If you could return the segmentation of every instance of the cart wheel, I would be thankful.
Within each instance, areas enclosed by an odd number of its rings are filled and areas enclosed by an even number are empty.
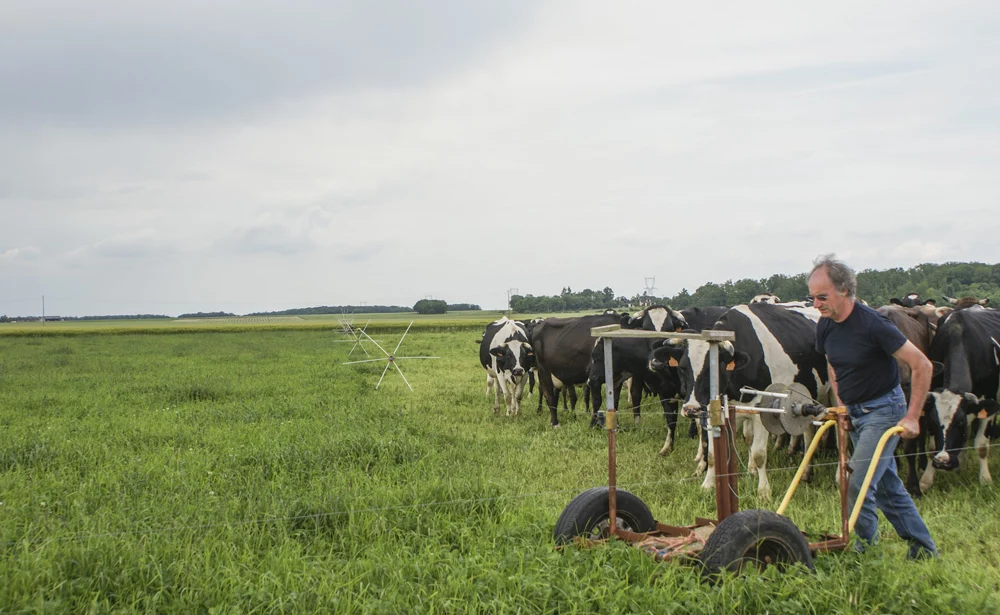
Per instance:
[[[767,510],[752,509],[734,513],[721,522],[709,536],[701,553],[700,559],[706,573],[713,576],[723,570],[739,572],[747,565],[753,565],[759,570],[771,565],[784,568],[800,562],[810,570],[815,569],[808,543],[795,524],[785,517]]]
[[[557,521],[554,532],[554,539],[557,544],[567,544],[577,537],[596,539],[607,538],[609,534],[609,487],[596,487],[581,493],[568,504]],[[647,532],[656,529],[656,524],[651,513],[642,500],[630,492],[616,488],[616,522],[617,528],[637,532]]]

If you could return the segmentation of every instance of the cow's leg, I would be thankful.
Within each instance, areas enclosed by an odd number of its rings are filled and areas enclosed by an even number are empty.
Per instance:
[[[512,404],[509,413],[515,416],[519,414],[520,403],[523,395],[525,377],[522,375],[518,382],[514,386],[512,397]]]
[[[499,385],[499,389],[502,393],[506,415],[510,415],[512,387],[513,386],[509,379],[510,377],[507,371],[498,374],[497,380]],[[498,410],[496,403],[494,412]]]
[[[538,375],[539,375],[538,383],[541,394],[550,410],[550,419],[552,427],[559,427],[559,423],[557,414],[558,406],[555,385],[553,377],[547,370],[540,367]]]
[[[715,487],[714,447],[712,438],[708,438],[707,443],[707,462],[699,463],[699,468],[698,473],[705,471],[705,478],[701,486],[703,489],[710,490]],[[702,431],[707,434],[707,428]],[[706,467],[702,470],[702,465]]]
[[[665,455],[672,451],[675,434],[678,415],[676,405],[669,399],[660,396],[660,401],[663,408],[664,416],[667,428],[667,432],[664,444],[658,454]]]
[[[629,392],[630,403],[633,415],[634,421],[637,425],[640,421],[641,403],[642,401],[644,385],[640,378],[632,377]]]
[[[698,419],[699,437],[699,448],[695,460],[697,462],[696,475],[701,474],[711,467],[709,459],[709,454],[712,445],[706,421],[703,425],[702,419]]]
[[[576,389],[576,385],[569,385],[566,389],[566,393],[568,397],[569,401],[569,409],[575,413],[575,408],[578,402],[578,395]],[[566,410],[565,401],[566,403],[566,398],[564,398],[564,410]]]
[[[767,451],[767,443],[768,433],[761,420],[759,415],[752,415],[748,421],[752,423],[753,433],[753,442],[751,443],[750,456],[751,463],[756,467],[758,478],[758,495],[763,501],[771,501],[771,488],[766,473]]]
[[[933,484],[935,476],[935,469],[932,463],[928,463],[920,479],[919,484],[920,491],[925,494],[929,491]]]
[[[815,433],[815,429],[811,424],[806,427],[803,435],[800,438],[802,445],[803,456],[809,448]],[[812,462],[810,460],[803,473],[802,480],[809,482],[812,478]],[[791,447],[789,453],[790,457],[794,452],[794,447]]]
[[[992,479],[989,470],[988,460],[989,448],[989,441],[986,435],[987,430],[993,417],[986,419],[978,419],[979,424],[976,433],[974,441],[974,446],[979,458],[980,469],[979,476],[980,484],[992,484]]]
[[[902,440],[903,446],[903,453],[905,458],[907,470],[905,481],[905,486],[908,492],[914,497],[920,497],[921,493],[917,473],[919,441],[925,438],[925,434],[922,427],[921,431],[917,438]]]

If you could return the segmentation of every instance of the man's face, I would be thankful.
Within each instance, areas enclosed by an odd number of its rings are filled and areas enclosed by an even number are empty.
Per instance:
[[[809,293],[813,298],[813,306],[820,311],[821,317],[829,318],[839,323],[846,319],[849,314],[849,309],[853,302],[845,293],[836,290],[825,269],[822,268],[813,273],[808,282]]]

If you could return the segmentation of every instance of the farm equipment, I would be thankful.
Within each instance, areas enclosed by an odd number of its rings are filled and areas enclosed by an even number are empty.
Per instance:
[[[745,389],[763,401],[756,406],[731,405],[719,392],[719,343],[735,340],[733,332],[709,330],[698,333],[683,333],[623,330],[617,325],[592,328],[592,335],[604,339],[607,400],[604,426],[608,437],[608,485],[583,491],[566,506],[555,525],[554,538],[559,546],[575,542],[589,547],[615,538],[636,546],[659,561],[676,560],[699,562],[706,573],[715,574],[723,570],[739,571],[749,564],[760,569],[769,566],[785,567],[799,562],[812,570],[813,554],[846,549],[864,499],[859,497],[853,511],[848,511],[847,443],[849,423],[846,407],[827,407],[813,402],[802,385],[772,385],[765,391]],[[709,342],[710,396],[707,418],[714,449],[716,519],[695,518],[693,525],[677,526],[657,522],[647,506],[638,496],[616,487],[616,410],[613,406],[612,345],[613,338],[666,338],[699,339]],[[785,433],[802,433],[810,422],[822,421],[777,511],[761,509],[739,510],[738,475],[734,445],[735,413],[759,413],[770,430],[784,429]],[[822,534],[813,543],[784,513],[823,435],[828,430],[835,427],[837,431],[841,534]],[[883,435],[867,472],[861,492],[866,493],[885,442],[903,428],[894,426]]]

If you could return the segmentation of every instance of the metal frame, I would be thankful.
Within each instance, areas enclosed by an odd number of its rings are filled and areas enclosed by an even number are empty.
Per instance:
[[[733,431],[736,411],[754,413],[761,409],[729,404],[723,407],[719,389],[719,366],[718,343],[735,341],[735,333],[727,331],[708,330],[698,333],[663,332],[623,329],[618,324],[591,328],[591,335],[604,341],[605,377],[607,390],[605,427],[608,441],[609,536],[625,540],[649,553],[658,561],[693,556],[702,548],[712,529],[726,518],[739,510],[738,473],[730,435]],[[617,528],[616,444],[617,412],[614,407],[613,388],[612,344],[614,338],[647,339],[697,339],[709,342],[710,382],[709,424],[715,455],[716,519],[697,518],[691,526],[672,526],[656,522],[656,530],[648,533],[631,532]],[[836,425],[838,440],[838,461],[840,506],[842,519],[840,535],[823,535],[822,540],[808,544],[815,553],[845,549],[864,500],[859,498],[853,511],[848,511],[847,434],[850,428],[846,407],[826,408],[826,419],[815,435],[777,512],[784,513],[825,431]],[[882,449],[890,436],[902,431],[902,427],[893,427],[883,435],[868,469],[862,492],[866,492]],[[754,391],[759,394],[782,398],[782,394]]]

